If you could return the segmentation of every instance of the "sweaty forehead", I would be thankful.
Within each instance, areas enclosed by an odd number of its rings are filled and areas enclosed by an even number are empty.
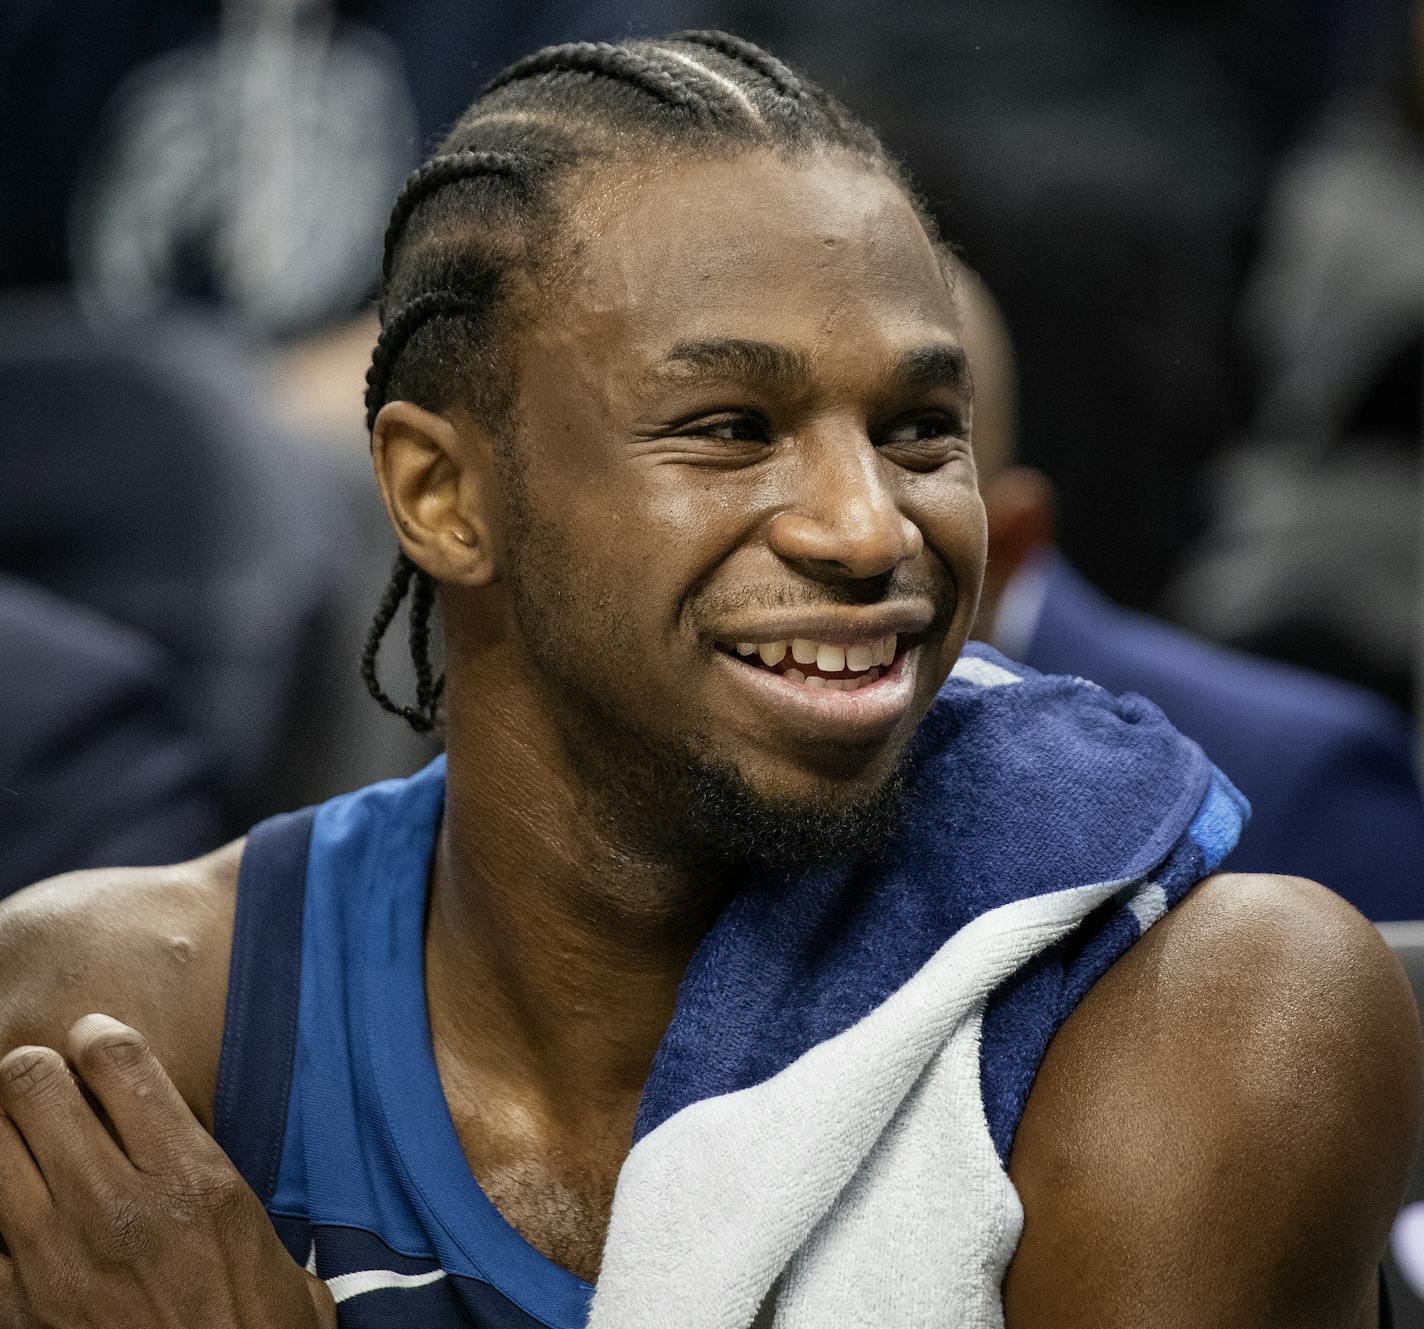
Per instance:
[[[655,362],[677,342],[712,336],[772,339],[810,352],[848,338],[882,342],[887,351],[954,329],[954,310],[935,251],[902,190],[883,173],[844,157],[818,156],[795,164],[758,151],[723,160],[699,160],[601,176],[580,193],[569,220],[578,256],[576,277],[565,287],[558,339],[607,354],[616,347],[631,370]]]

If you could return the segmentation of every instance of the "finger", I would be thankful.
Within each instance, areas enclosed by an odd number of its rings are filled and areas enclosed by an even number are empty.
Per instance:
[[[24,1329],[35,1322],[28,1312],[28,1307],[16,1275],[14,1261],[0,1250],[0,1329]]]
[[[51,1211],[53,1202],[49,1189],[22,1135],[4,1114],[0,1111],[0,1266],[5,1262],[5,1248],[12,1250],[22,1245],[37,1228],[40,1220]],[[4,1273],[11,1273],[7,1268],[0,1276],[0,1286],[4,1281]]]
[[[73,1204],[83,1206],[110,1195],[117,1178],[133,1171],[80,1092],[79,1087],[60,1053],[50,1048],[23,1045],[0,1059],[0,1108],[22,1136],[56,1205],[65,1208]]]
[[[104,1014],[89,1014],[70,1027],[66,1043],[72,1063],[109,1118],[125,1153],[139,1172],[167,1172],[185,1163],[220,1151],[198,1121],[141,1033]]]

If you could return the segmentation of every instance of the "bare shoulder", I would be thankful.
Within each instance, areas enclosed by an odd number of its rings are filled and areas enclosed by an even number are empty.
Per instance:
[[[1025,1205],[1024,1236],[1004,1288],[1008,1329],[1037,1325],[1313,1325],[1350,1329],[1373,1324],[1374,1272],[1416,1147],[1421,1111],[1421,1053],[1417,1011],[1406,979],[1375,928],[1335,895],[1307,880],[1223,873],[1202,883],[1123,957],[1092,990],[1055,1038],[1040,1070],[1016,1139],[1010,1170]]]
[[[33,885],[0,903],[0,1055],[24,1042],[62,1047],[64,1033],[81,1015],[100,1010],[142,1031],[198,1117],[208,1126],[217,1071],[242,840],[199,859],[161,868],[105,869],[72,873]]]

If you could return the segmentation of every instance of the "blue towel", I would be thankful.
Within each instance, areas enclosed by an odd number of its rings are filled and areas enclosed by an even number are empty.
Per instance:
[[[916,738],[914,817],[875,860],[794,880],[769,874],[746,885],[696,951],[643,1097],[632,1151],[620,1177],[603,1267],[589,1322],[593,1329],[873,1326],[877,1329],[1000,1325],[999,1287],[1021,1231],[1022,1212],[1004,1167],[1013,1134],[1048,1042],[1098,976],[1230,851],[1249,813],[1243,797],[1142,697],[1114,697],[1082,679],[1040,676],[976,644],[966,650]]]

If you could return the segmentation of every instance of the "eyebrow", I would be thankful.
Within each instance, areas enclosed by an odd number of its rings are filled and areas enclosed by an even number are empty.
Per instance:
[[[778,344],[743,338],[711,338],[678,342],[655,368],[656,373],[685,383],[699,379],[736,380],[774,389],[801,386],[811,377],[810,361],[803,352]],[[947,341],[918,347],[901,354],[891,371],[890,380],[898,390],[905,392],[944,386],[970,394],[971,387],[964,347]]]
[[[775,388],[784,388],[803,383],[810,377],[809,361],[803,353],[781,345],[751,339],[733,338],[711,338],[678,342],[657,367],[657,373],[684,382],[700,379],[737,380]]]
[[[892,378],[897,387],[905,392],[934,387],[948,387],[961,391],[967,396],[972,395],[972,385],[966,352],[962,346],[952,343],[936,343],[913,349],[901,356],[892,372]]]

